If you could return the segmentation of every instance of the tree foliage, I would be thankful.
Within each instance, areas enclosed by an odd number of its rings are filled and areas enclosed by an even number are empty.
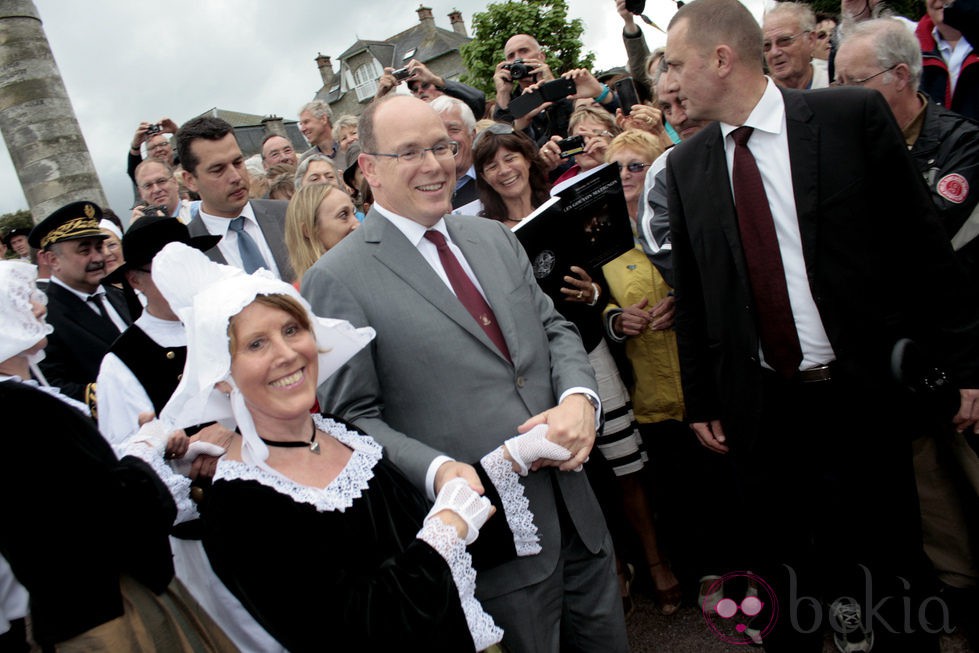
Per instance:
[[[463,82],[482,90],[489,96],[495,95],[493,80],[496,65],[504,59],[504,45],[509,38],[517,34],[526,33],[536,38],[546,53],[549,66],[556,76],[574,68],[592,68],[595,56],[591,51],[582,53],[583,46],[580,38],[585,28],[580,18],[567,20],[568,6],[566,0],[512,0],[487,5],[486,11],[477,13],[472,17],[473,40],[460,49],[468,71],[462,78]]]

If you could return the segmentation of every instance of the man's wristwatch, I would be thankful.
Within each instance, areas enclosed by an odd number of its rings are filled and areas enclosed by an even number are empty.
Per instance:
[[[604,413],[601,409],[600,403],[596,398],[589,394],[585,393],[577,393],[587,399],[592,406],[598,416],[597,426],[596,431],[599,436],[604,429],[605,421],[605,417]]]

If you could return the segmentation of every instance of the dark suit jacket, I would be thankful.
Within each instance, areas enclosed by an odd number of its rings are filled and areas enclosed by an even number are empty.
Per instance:
[[[514,363],[505,358],[403,233],[376,211],[370,211],[361,227],[330,250],[305,274],[300,288],[317,315],[346,319],[356,326],[372,326],[377,332],[376,340],[319,388],[320,406],[353,422],[384,445],[386,454],[420,488],[429,465],[439,453],[472,463],[502,444],[524,420],[553,406],[563,391],[575,387],[597,388],[592,370],[578,335],[539,287],[522,246],[508,229],[497,221],[463,216],[446,216],[448,231],[469,262],[494,311]],[[541,536],[542,553],[503,564],[478,578],[480,597],[494,597],[540,581],[553,572],[562,548],[554,478],[582,541],[597,553],[607,532],[602,514],[584,474],[544,471],[521,479]]]
[[[452,208],[457,209],[478,199],[479,199],[478,191],[475,179],[469,178],[464,185],[454,192],[452,199]]]
[[[281,274],[282,281],[293,282],[295,274],[290,263],[284,237],[285,214],[288,202],[281,200],[250,200],[256,218]],[[198,215],[187,225],[191,236],[209,235],[206,226]],[[217,245],[205,252],[210,259],[221,264],[228,264]]]
[[[911,337],[926,346],[955,376],[962,387],[976,387],[977,377],[979,320],[974,302],[962,302],[964,280],[920,175],[910,157],[888,106],[876,91],[850,88],[806,92],[784,91],[792,179],[806,265],[812,293],[841,371],[874,387],[889,383],[890,348],[899,337]],[[668,161],[669,204],[676,275],[677,313],[676,322],[688,419],[695,422],[721,418],[731,442],[752,442],[761,408],[759,342],[720,129],[715,123],[675,148]]]
[[[95,313],[89,305],[53,281],[47,286],[48,307],[47,320],[54,328],[54,332],[49,336],[44,359],[39,366],[50,384],[60,388],[63,393],[81,401],[85,401],[85,387],[96,381],[102,359],[113,342],[120,334],[113,324]],[[131,323],[130,314],[124,296],[116,288],[106,287],[106,297],[113,307],[127,323]]]

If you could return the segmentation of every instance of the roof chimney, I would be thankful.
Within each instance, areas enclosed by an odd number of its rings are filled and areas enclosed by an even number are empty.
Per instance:
[[[460,11],[455,9],[448,15],[453,29],[456,33],[468,38],[467,30]]]
[[[315,60],[320,73],[324,87],[328,92],[334,79],[334,73],[330,57],[319,53]]]
[[[429,26],[432,30],[435,27],[434,20],[431,8],[420,4],[417,10],[420,24]]]
[[[265,130],[265,134],[275,134],[289,139],[282,118],[272,114],[264,118],[263,118],[261,122]]]

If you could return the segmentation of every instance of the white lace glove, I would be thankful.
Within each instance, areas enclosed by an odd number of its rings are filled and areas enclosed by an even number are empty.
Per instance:
[[[565,448],[553,442],[547,440],[545,436],[548,430],[548,424],[540,424],[526,433],[516,436],[505,441],[504,445],[513,461],[520,467],[520,476],[527,476],[531,464],[542,458],[551,460],[564,461],[569,460],[573,454]]]
[[[127,441],[131,444],[144,444],[148,446],[158,455],[162,457],[168,442],[168,435],[164,429],[163,423],[157,419],[152,419],[140,427],[137,433]]]
[[[491,513],[492,504],[488,499],[477,494],[464,478],[454,478],[444,485],[437,496],[434,505],[426,517],[425,522],[427,522],[443,510],[449,510],[453,512],[466,522],[468,529],[465,539],[465,545],[471,544],[477,539],[480,527],[485,524]]]
[[[180,459],[171,460],[174,470],[178,473],[184,476],[189,476],[191,470],[192,464],[197,457],[204,455],[219,457],[226,453],[225,449],[218,445],[213,443],[198,440],[190,444],[185,454]]]

